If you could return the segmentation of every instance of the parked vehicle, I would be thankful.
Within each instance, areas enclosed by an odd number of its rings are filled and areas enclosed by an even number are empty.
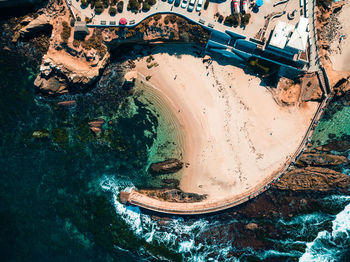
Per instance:
[[[168,0],[168,3],[171,4],[175,1],[173,0]]]
[[[180,5],[181,1],[182,0],[175,0],[174,6],[178,7]]]
[[[203,3],[203,0],[198,0],[197,4],[196,9],[197,12],[201,11]]]
[[[240,0],[232,0],[231,4],[232,4],[234,12],[239,13],[240,13]]]
[[[246,12],[247,14],[248,9],[248,5],[247,0],[243,0],[242,4],[242,8],[245,14]]]
[[[195,4],[196,0],[190,0],[188,7],[188,11],[191,12],[193,11]]]
[[[186,8],[188,3],[188,0],[183,0],[181,6],[182,8]]]

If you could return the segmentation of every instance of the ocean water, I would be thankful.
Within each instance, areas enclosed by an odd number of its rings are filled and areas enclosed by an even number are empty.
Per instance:
[[[38,67],[37,63],[16,55],[0,51],[0,122],[1,126],[0,141],[0,158],[2,170],[0,178],[0,247],[1,261],[298,261],[349,261],[350,197],[346,195],[333,194],[322,196],[321,203],[312,210],[285,218],[278,216],[273,218],[241,217],[232,216],[232,210],[213,215],[188,218],[174,216],[165,219],[161,224],[155,214],[143,211],[136,207],[121,205],[117,194],[122,190],[161,185],[161,180],[147,174],[147,168],[150,162],[172,154],[181,154],[177,146],[179,135],[172,133],[171,116],[162,119],[157,106],[148,104],[155,96],[126,96],[122,94],[113,65],[108,76],[109,81],[101,82],[92,90],[86,93],[56,98],[43,98],[35,94],[33,83]],[[329,133],[349,133],[348,108],[344,107],[330,120],[322,121],[315,136],[317,140],[326,141]],[[256,234],[257,240],[267,244],[260,248],[247,248],[243,244],[247,231],[241,232],[241,226],[251,222],[266,226],[272,231]],[[96,137],[88,128],[87,122],[97,118],[105,119],[104,132]],[[55,105],[59,100],[75,99],[78,104],[70,108],[62,108]],[[48,135],[39,139],[33,137],[34,130]]]

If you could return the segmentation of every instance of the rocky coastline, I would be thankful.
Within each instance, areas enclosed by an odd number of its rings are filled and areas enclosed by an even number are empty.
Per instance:
[[[223,222],[217,227],[202,234],[202,240],[212,238],[221,240],[231,232],[234,236],[236,244],[242,249],[248,247],[260,249],[271,247],[273,243],[262,240],[267,236],[273,239],[282,233],[271,223],[266,223],[266,218],[275,221],[279,218],[291,218],[296,215],[314,210],[332,208],[325,206],[322,202],[322,197],[330,193],[338,193],[350,195],[350,177],[342,173],[342,168],[350,166],[345,153],[350,149],[350,137],[344,136],[341,140],[330,139],[328,143],[306,151],[298,160],[295,167],[275,184],[272,188],[260,196],[236,208],[218,214],[211,219],[218,219]],[[30,55],[35,59],[43,57],[39,75],[35,81],[39,93],[47,95],[58,95],[83,91],[98,81],[107,81],[108,75],[113,72],[107,66],[110,59],[109,48],[115,45],[111,36],[110,43],[101,42],[98,46],[107,53],[93,48],[89,50],[82,48],[78,51],[68,51],[70,47],[64,44],[60,38],[61,14],[69,21],[69,11],[65,8],[58,8],[56,1],[49,1],[48,7],[39,11],[39,15],[34,14],[18,19],[14,19],[1,25],[7,28],[1,38],[1,48],[7,52],[16,52]],[[205,197],[182,192],[178,188],[178,181],[169,181],[170,188],[160,191],[149,190],[144,189],[143,192],[170,201],[199,201]],[[332,77],[336,74],[329,71],[333,90],[336,96],[335,100],[342,106],[349,106],[350,96],[350,89],[349,76],[344,73]],[[93,69],[90,75],[86,76],[86,71],[72,69],[63,61],[56,61],[57,51],[67,53],[77,61],[83,62]],[[91,130],[95,133],[100,133],[105,121],[100,119],[92,119],[90,123]],[[160,226],[164,226],[170,218],[166,216],[151,216]],[[74,101],[65,101],[58,106],[74,106]],[[233,218],[240,221],[229,225],[223,223]],[[34,134],[39,138],[46,138],[47,132]],[[327,66],[327,53],[324,53],[325,68],[330,70]],[[9,35],[13,36],[13,42],[7,40]],[[228,256],[239,255],[239,250],[234,254],[229,254]],[[83,90],[77,90],[78,86],[83,86]],[[138,42],[140,40],[135,37],[132,41]],[[323,51],[328,50],[323,44]],[[102,35],[109,33],[98,32]],[[52,36],[47,35],[51,31]]]

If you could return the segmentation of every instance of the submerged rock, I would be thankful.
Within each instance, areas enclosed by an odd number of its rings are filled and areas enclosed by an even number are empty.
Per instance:
[[[164,161],[151,164],[151,165],[149,169],[150,173],[156,175],[161,174],[165,174],[174,173],[178,171],[182,168],[184,163],[177,159],[173,159],[175,158],[167,160]]]
[[[69,100],[67,101],[62,101],[57,103],[58,106],[67,107],[73,106],[77,103],[76,102],[75,100]]]
[[[258,224],[254,223],[250,223],[246,225],[245,228],[249,230],[253,231],[257,229],[258,229]]]
[[[39,131],[34,131],[32,134],[33,137],[37,139],[40,139],[49,137],[50,135],[49,131],[45,130],[37,130]]]
[[[89,126],[90,130],[97,134],[98,133],[102,132],[102,126],[105,122],[105,120],[101,119],[96,119],[96,120],[89,122]]]

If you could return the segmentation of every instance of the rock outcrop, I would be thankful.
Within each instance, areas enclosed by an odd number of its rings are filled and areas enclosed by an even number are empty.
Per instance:
[[[97,134],[97,133],[101,133],[102,131],[102,125],[106,122],[102,119],[96,119],[96,120],[89,122],[89,126],[90,130]]]
[[[151,164],[149,170],[151,174],[156,175],[165,174],[174,173],[180,170],[183,166],[183,162],[177,159],[170,159],[164,161]]]
[[[324,153],[304,153],[299,157],[298,162],[299,163],[303,166],[307,165],[310,166],[332,166],[344,164],[348,163],[348,161],[347,157],[339,155],[330,154]]]
[[[148,190],[144,189],[146,190],[139,190],[140,193],[159,200],[171,202],[188,203],[198,202],[203,200],[206,199],[206,195],[202,195],[194,193],[186,193],[179,189],[152,189]]]
[[[334,150],[335,151],[344,152],[350,149],[350,136],[348,135],[343,135],[340,140],[335,140],[328,143],[324,145],[318,147],[315,149],[322,151],[330,151]]]
[[[32,20],[25,26],[21,29],[19,31],[19,35],[16,35],[22,38],[30,38],[37,34],[44,33],[52,30],[52,26],[50,22],[51,18],[47,15],[45,13],[40,15],[36,18]],[[14,38],[14,42],[18,39]]]
[[[305,191],[321,192],[328,191],[345,191],[350,189],[350,176],[341,173],[328,168],[314,167],[307,167],[305,168],[298,168],[293,170],[287,174],[278,182],[273,187],[280,190]]]

